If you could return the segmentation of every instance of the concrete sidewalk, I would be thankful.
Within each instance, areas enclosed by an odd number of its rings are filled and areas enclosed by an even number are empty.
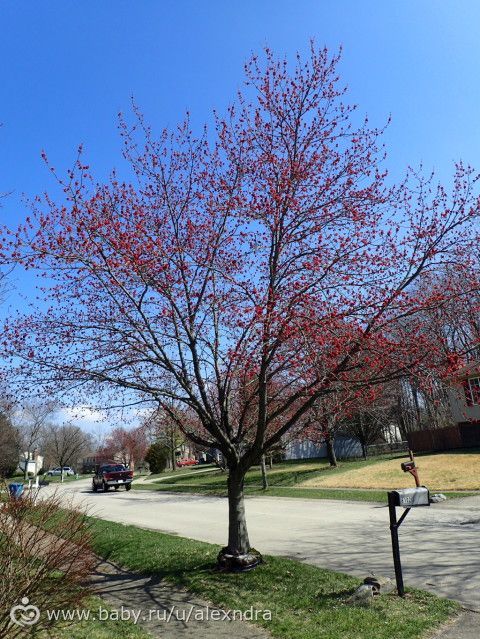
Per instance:
[[[164,639],[232,639],[267,639],[271,636],[259,627],[244,621],[226,619],[224,611],[200,599],[195,595],[182,590],[155,576],[147,576],[121,569],[111,562],[99,560],[89,582],[91,589],[117,611],[129,610],[133,618],[138,618],[138,625],[150,633],[153,637]]]
[[[431,637],[431,639],[478,639],[480,636],[480,613],[469,611],[465,611],[438,632]]]

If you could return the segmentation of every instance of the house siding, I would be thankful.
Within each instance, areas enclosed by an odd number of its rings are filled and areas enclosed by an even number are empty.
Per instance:
[[[327,451],[325,443],[319,445],[309,440],[291,442],[286,448],[286,459],[288,460],[318,458],[323,458],[327,457]],[[334,440],[334,450],[338,458],[362,457],[362,449],[360,444],[356,439],[338,436]]]
[[[467,403],[465,395],[465,391],[463,385],[459,384],[451,388],[448,393],[452,418],[456,423],[460,423],[476,421],[480,421],[480,405],[475,404],[470,406]]]

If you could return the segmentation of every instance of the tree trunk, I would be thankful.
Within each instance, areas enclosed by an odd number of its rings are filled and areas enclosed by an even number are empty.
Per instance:
[[[328,432],[325,438],[325,439],[327,451],[327,456],[331,467],[337,467],[337,461],[333,443],[334,443],[333,437]]]
[[[419,392],[417,387],[416,382],[412,382],[411,387],[414,401],[416,417],[417,427],[417,429],[421,429],[421,411],[419,397]]]
[[[248,553],[250,546],[246,522],[244,504],[244,474],[237,471],[230,471],[228,478],[229,525],[228,545],[227,547],[229,552],[234,555]]]
[[[29,449],[26,453],[26,457],[24,471],[24,481],[26,482],[28,479],[28,468],[30,457],[30,453]]]
[[[359,416],[360,424],[360,432],[361,436],[360,443],[361,441],[362,452],[364,460],[368,459],[367,458],[367,454],[366,439],[367,439],[363,421],[363,415],[361,411]]]
[[[222,570],[233,572],[241,571],[245,571],[255,567],[262,561],[261,556],[250,548],[250,544],[246,522],[244,503],[244,481],[245,471],[241,469],[235,468],[230,470],[227,483],[228,487],[229,522],[228,539],[228,545],[219,552],[218,559],[218,567]]]
[[[170,443],[170,447],[169,445],[171,458],[170,460],[172,467],[172,471],[176,471],[177,466],[176,465],[176,446],[175,433],[173,429],[170,429],[169,435]]]
[[[262,485],[264,491],[268,489],[268,482],[266,464],[266,460],[265,455],[262,455],[261,460],[262,481]]]

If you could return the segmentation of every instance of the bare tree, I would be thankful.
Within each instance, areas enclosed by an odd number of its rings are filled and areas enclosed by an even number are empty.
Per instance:
[[[362,448],[362,452],[365,459],[367,458],[368,446],[377,443],[385,441],[389,425],[394,417],[395,409],[395,397],[390,388],[386,387],[381,395],[369,402],[359,401],[351,413],[341,421],[341,426],[342,432],[350,435],[358,440]]]
[[[92,437],[78,426],[70,424],[57,425],[52,423],[47,429],[43,440],[43,444],[45,451],[62,469],[61,480],[64,478],[63,467],[76,464],[83,455],[87,454],[92,447]]]
[[[33,402],[31,401],[19,406],[13,411],[13,418],[14,424],[20,433],[22,450],[25,455],[24,480],[28,479],[28,460],[30,460],[34,451],[38,448],[43,438],[47,428],[51,423],[54,418],[58,407],[56,403],[52,401],[43,402]]]

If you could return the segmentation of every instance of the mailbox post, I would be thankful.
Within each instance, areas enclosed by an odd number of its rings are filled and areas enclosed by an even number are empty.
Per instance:
[[[388,492],[388,501],[390,524],[393,557],[397,590],[399,596],[403,597],[405,593],[404,588],[398,534],[398,530],[411,508],[421,506],[430,506],[430,498],[428,489],[424,487],[413,488],[393,491]],[[403,507],[405,510],[401,516],[397,521],[396,507]]]

